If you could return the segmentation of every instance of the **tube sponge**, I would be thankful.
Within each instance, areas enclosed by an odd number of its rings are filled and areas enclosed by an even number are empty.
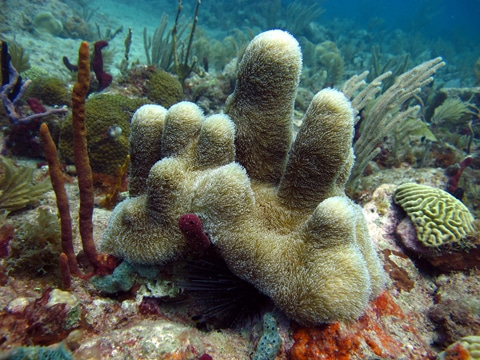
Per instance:
[[[296,40],[286,32],[275,30],[258,35],[248,46],[240,66],[237,87],[227,101],[227,113],[204,118],[197,105],[184,102],[174,105],[167,111],[150,108],[139,109],[133,118],[131,141],[142,141],[152,121],[142,117],[157,116],[152,137],[148,137],[147,147],[131,159],[144,163],[132,164],[132,181],[138,184],[130,198],[119,204],[114,210],[103,239],[102,250],[135,263],[162,264],[188,255],[188,241],[177,226],[183,214],[194,214],[199,220],[212,245],[233,273],[250,283],[273,300],[289,317],[302,324],[311,325],[334,321],[354,319],[361,315],[369,300],[380,293],[385,281],[384,272],[372,244],[361,208],[345,196],[344,187],[354,160],[352,149],[353,115],[351,104],[343,94],[333,89],[324,89],[314,97],[293,146],[292,119],[293,107],[301,64],[301,54]],[[143,145],[131,144],[132,149],[138,149]]]

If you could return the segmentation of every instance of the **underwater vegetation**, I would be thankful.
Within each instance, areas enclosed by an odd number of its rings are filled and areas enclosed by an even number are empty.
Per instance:
[[[51,190],[51,185],[49,179],[47,178],[39,182],[34,182],[34,169],[27,166],[16,166],[12,160],[4,156],[0,156],[0,210],[14,211],[17,210],[22,209],[40,200],[45,192]]]
[[[356,122],[357,133],[354,148],[356,159],[349,181],[349,187],[354,188],[358,180],[362,175],[368,163],[380,153],[378,145],[382,138],[403,121],[411,117],[416,117],[421,108],[421,105],[410,105],[410,101],[425,86],[433,81],[433,76],[437,70],[445,65],[443,58],[435,58],[419,65],[399,76],[391,86],[375,98],[384,79],[391,76],[391,72],[384,73],[375,79],[366,86],[364,79],[369,73],[365,72],[348,80],[344,85],[342,91],[350,97],[357,115]]]
[[[9,256],[6,260],[7,272],[13,272],[36,273],[40,275],[52,272],[56,273],[58,270],[58,261],[61,251],[61,237],[60,226],[57,215],[46,209],[39,208],[34,222],[21,224],[16,230],[14,238],[10,242]]]
[[[198,64],[196,58],[191,58],[191,51],[198,20],[198,15],[201,1],[195,1],[195,8],[192,22],[190,26],[190,31],[186,46],[183,40],[184,34],[189,24],[183,24],[180,16],[183,9],[182,1],[179,0],[177,4],[177,10],[174,23],[171,29],[167,31],[168,21],[168,16],[165,14],[161,17],[159,25],[155,30],[153,36],[149,36],[145,27],[143,31],[143,43],[148,65],[155,65],[157,68],[172,72],[177,76],[182,84],[193,71],[197,71]]]

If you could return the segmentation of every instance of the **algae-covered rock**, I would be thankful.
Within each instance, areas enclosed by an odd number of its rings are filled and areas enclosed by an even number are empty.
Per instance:
[[[46,11],[40,12],[34,17],[33,21],[33,25],[36,31],[43,33],[49,33],[55,36],[59,36],[63,30],[63,26],[61,22],[57,19],[54,16],[51,12]]]
[[[119,95],[101,94],[90,98],[86,103],[87,140],[91,166],[94,173],[101,173],[114,175],[117,168],[123,164],[128,153],[128,139],[130,132],[130,119],[133,113],[142,105],[148,103],[146,99],[130,98]],[[62,125],[59,142],[59,150],[62,160],[68,163],[74,163],[73,145],[72,118],[70,115]]]

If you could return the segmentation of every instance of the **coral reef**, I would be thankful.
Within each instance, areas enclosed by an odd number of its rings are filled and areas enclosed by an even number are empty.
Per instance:
[[[167,111],[161,106],[146,106],[139,109],[132,120],[131,149],[132,197],[122,202],[115,208],[102,242],[102,250],[136,263],[163,264],[183,256],[187,252],[185,239],[178,226],[178,220],[183,214],[192,213],[199,217],[216,250],[234,273],[267,295],[290,317],[299,323],[310,324],[353,319],[361,315],[369,300],[379,294],[384,282],[384,273],[373,247],[361,208],[345,196],[344,187],[353,164],[353,109],[343,93],[327,88],[314,97],[294,143],[292,131],[293,107],[301,69],[301,54],[297,41],[286,32],[275,30],[259,34],[249,45],[240,64],[236,89],[227,101],[227,115],[215,115],[205,118],[197,105],[185,102],[177,103]]]
[[[25,72],[31,69],[30,59],[28,54],[24,48],[18,43],[14,41],[8,41],[8,52],[10,56],[10,61],[12,65],[17,71],[23,75],[27,75],[23,72]]]
[[[401,122],[411,117],[416,117],[421,107],[420,105],[412,105],[411,99],[415,98],[422,88],[431,83],[437,70],[443,67],[445,63],[441,56],[422,63],[397,77],[392,85],[377,97],[375,98],[384,80],[393,75],[390,71],[378,76],[367,85],[364,80],[368,76],[368,71],[352,77],[343,85],[342,90],[351,100],[355,110],[357,134],[354,149],[356,160],[349,180],[348,187],[353,190],[367,165],[380,151],[378,145],[383,137],[392,129]]]
[[[437,360],[476,360],[480,359],[480,336],[471,335],[464,337],[452,344],[445,350],[438,354]]]
[[[101,91],[110,85],[113,79],[112,75],[107,73],[104,69],[104,63],[103,59],[102,50],[104,47],[108,46],[108,41],[102,40],[95,42],[94,47],[94,53],[93,58],[91,63],[91,67],[94,72],[99,84],[97,91]]]
[[[63,31],[63,26],[60,20],[56,19],[51,12],[47,11],[37,13],[33,19],[33,25],[35,30],[42,33],[48,33],[52,35],[57,36],[61,35]]]
[[[407,217],[400,221],[395,230],[395,233],[401,245],[410,256],[416,259],[422,264],[428,263],[437,269],[442,272],[457,271],[465,271],[476,268],[480,265],[480,253],[479,240],[474,236],[468,236],[460,245],[457,243],[447,243],[437,246],[428,246],[419,241],[415,227],[411,220]]]
[[[72,224],[68,199],[64,184],[64,178],[58,158],[58,154],[52,137],[46,124],[41,124],[40,133],[44,146],[44,151],[47,162],[49,166],[49,173],[52,186],[55,193],[57,207],[59,214],[61,226],[62,251],[61,260],[61,270],[65,280],[64,283],[65,288],[68,288],[70,284],[70,273],[79,275],[79,271],[73,246]],[[65,257],[69,265],[65,264]]]
[[[62,19],[63,30],[61,34],[61,37],[76,39],[81,39],[91,41],[96,37],[94,32],[88,23],[88,21],[77,15],[73,15],[66,19]]]
[[[11,348],[20,343],[24,345],[48,345],[57,344],[68,336],[70,332],[82,326],[81,317],[84,310],[75,297],[68,292],[59,297],[58,289],[49,288],[41,293],[39,297],[35,298],[20,298],[8,304],[7,311],[0,312],[0,328],[2,335],[3,345]],[[27,359],[36,359],[33,356]],[[47,357],[50,359],[56,357]]]
[[[272,302],[265,295],[260,293],[254,286],[232,273],[223,260],[216,255],[212,247],[198,259],[188,260],[180,265],[176,272],[181,280],[178,282],[178,286],[191,302],[193,306],[198,328],[229,328],[248,325],[260,318],[261,313],[272,307]]]
[[[465,244],[466,236],[474,233],[473,217],[469,210],[462,202],[443,190],[424,185],[412,183],[406,183],[399,186],[396,191],[394,197],[395,202],[403,208],[411,219],[417,231],[418,240],[425,246],[436,247],[450,243]]]
[[[313,44],[305,38],[301,38],[301,43],[304,54],[304,60],[306,67],[302,76],[302,81],[307,85],[313,89],[317,89],[319,85],[334,86],[341,84],[344,73],[344,61],[340,52],[335,43],[331,41],[327,41],[317,44]]]
[[[443,348],[456,341],[468,335],[480,333],[480,282],[478,279],[478,270],[473,270],[468,273],[457,272],[452,274],[447,275],[443,274],[435,279],[435,289],[434,304],[429,307],[427,313],[428,320],[431,320],[436,329],[435,343]]]
[[[67,348],[64,344],[60,344],[54,348],[44,347],[39,346],[25,347],[20,347],[10,351],[6,354],[1,355],[3,359],[18,360],[36,359],[43,360],[73,360],[74,358],[72,353]]]
[[[82,42],[79,49],[78,76],[72,92],[72,123],[73,151],[78,177],[78,185],[80,202],[79,211],[79,226],[83,249],[84,267],[93,267],[93,272],[83,275],[79,270],[73,247],[71,220],[69,212],[69,204],[60,170],[56,148],[47,126],[42,123],[41,130],[41,135],[44,142],[46,157],[51,169],[51,179],[57,200],[57,207],[60,213],[62,244],[62,252],[59,256],[60,268],[63,288],[68,289],[71,285],[71,274],[87,279],[94,275],[108,275],[118,264],[117,260],[108,255],[98,254],[94,241],[93,226],[94,192],[92,170],[90,164],[87,146],[86,107],[86,99],[90,85],[90,58],[88,42]]]
[[[142,105],[149,101],[142,99],[130,98],[121,95],[101,94],[87,99],[85,111],[87,130],[87,138],[89,146],[89,155],[93,173],[102,173],[114,175],[117,168],[123,164],[128,153],[128,138],[130,131],[130,126],[129,121],[134,111]],[[59,141],[59,151],[63,160],[69,163],[73,163],[73,141],[72,118],[70,115],[62,124]]]
[[[58,260],[61,250],[61,239],[60,228],[57,216],[45,209],[39,207],[35,221],[27,222],[20,225],[16,230],[14,238],[10,242],[10,246],[9,257],[5,260],[10,272],[29,272],[35,274],[44,274],[56,270],[58,266]]]
[[[0,98],[6,111],[8,117],[12,125],[25,124],[54,113],[65,113],[68,111],[63,108],[51,108],[40,113],[36,113],[26,116],[22,116],[17,107],[18,103],[31,83],[30,80],[23,81],[18,72],[13,65],[10,59],[11,59],[8,49],[8,44],[4,41],[0,41],[1,47],[1,53],[0,60],[2,79],[2,84],[0,92]]]
[[[108,294],[113,294],[122,291],[124,292],[130,290],[136,282],[137,274],[134,267],[124,260],[119,266],[115,268],[114,272],[110,275],[102,276],[95,276],[89,281],[94,285],[96,289]]]

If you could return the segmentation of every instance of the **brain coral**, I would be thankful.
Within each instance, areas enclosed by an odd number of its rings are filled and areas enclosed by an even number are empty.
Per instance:
[[[263,33],[254,38],[248,47],[240,64],[236,89],[227,102],[227,114],[204,117],[199,107],[189,102],[176,103],[169,110],[157,105],[145,105],[134,114],[130,139],[131,163],[130,196],[115,208],[103,237],[102,250],[133,262],[145,264],[162,264],[182,257],[188,249],[177,220],[184,214],[193,213],[199,217],[215,248],[233,272],[267,295],[290,317],[300,323],[309,325],[340,320],[351,320],[361,315],[368,301],[379,293],[384,283],[384,273],[371,241],[362,209],[345,196],[344,189],[354,160],[352,148],[353,112],[350,103],[342,93],[332,89],[324,89],[314,97],[295,140],[292,133],[292,114],[301,68],[301,53],[297,41],[286,32],[276,30]]]
[[[474,218],[466,206],[460,201],[447,192],[440,189],[414,183],[406,183],[399,186],[395,192],[393,200],[403,208],[412,221],[416,229],[418,239],[424,246],[439,246],[451,243],[460,243],[469,234],[474,233]]]
[[[31,85],[27,88],[26,97],[33,97],[38,99],[45,104],[51,106],[58,105],[62,105],[66,104],[69,97],[66,87],[60,79],[53,77],[43,76],[33,80]]]
[[[459,359],[480,360],[480,336],[471,335],[463,337],[454,343],[450,345],[447,349],[438,354],[437,360],[450,360]]]
[[[128,139],[130,132],[130,119],[133,113],[141,106],[149,101],[142,99],[133,99],[119,95],[101,94],[89,98],[86,105],[87,141],[88,139],[90,161],[93,173],[101,173],[114,175],[117,168],[123,164],[128,153]],[[60,134],[59,145],[59,149],[62,159],[69,163],[73,163],[73,142],[72,119],[71,115],[63,122]]]
[[[151,75],[147,84],[147,97],[153,102],[168,108],[174,104],[181,101],[184,96],[182,86],[178,79],[172,75],[162,70],[157,70]]]

